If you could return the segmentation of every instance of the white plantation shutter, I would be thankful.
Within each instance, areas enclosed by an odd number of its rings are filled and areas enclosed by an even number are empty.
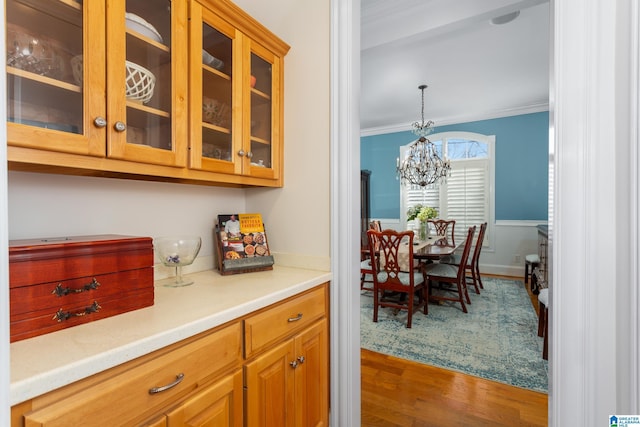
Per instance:
[[[477,160],[461,160],[452,162],[451,176],[447,180],[446,184],[442,185],[441,197],[446,201],[441,212],[442,217],[456,220],[455,232],[456,241],[464,240],[468,227],[488,221],[489,203],[489,159],[479,159]]]

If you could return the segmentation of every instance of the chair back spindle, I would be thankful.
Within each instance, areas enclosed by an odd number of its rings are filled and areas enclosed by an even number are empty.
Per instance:
[[[411,324],[413,312],[419,308],[424,306],[424,314],[428,313],[425,290],[426,283],[423,272],[414,269],[413,248],[414,233],[410,231],[398,232],[394,230],[388,229],[383,231],[367,230],[371,260],[377,257],[374,248],[377,244],[379,248],[376,262],[372,262],[373,271],[374,323],[378,318],[378,307],[387,307],[408,310],[407,328],[411,328]],[[393,292],[404,294],[406,298],[396,299],[390,299],[385,296],[385,292]],[[400,256],[404,257],[401,263]],[[413,300],[418,297],[417,303]]]
[[[455,220],[433,219],[428,221],[428,225],[433,227],[436,233],[436,236],[446,236],[447,240],[451,245],[455,245]],[[441,244],[445,244],[444,242]]]
[[[456,284],[455,288],[448,290],[443,289],[443,291],[452,291],[458,294],[452,297],[444,295],[431,295],[431,298],[441,300],[459,302],[464,313],[468,313],[465,303],[465,299],[467,304],[471,304],[466,285],[466,267],[468,260],[476,227],[472,226],[468,230],[463,250],[461,255],[460,264],[457,265],[444,263],[439,263],[429,264],[424,267],[427,280],[427,289],[433,282]]]

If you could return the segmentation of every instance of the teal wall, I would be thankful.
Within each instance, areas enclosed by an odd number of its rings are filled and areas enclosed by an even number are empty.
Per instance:
[[[548,112],[542,112],[502,118],[435,127],[433,133],[457,131],[472,132],[488,135],[495,135],[495,158],[496,162],[495,179],[495,220],[535,220],[546,221],[548,208],[548,131],[549,127]],[[399,147],[413,141],[417,138],[409,131],[361,137],[361,169],[371,170],[371,218],[400,218],[400,186],[395,174],[396,160],[399,155]]]

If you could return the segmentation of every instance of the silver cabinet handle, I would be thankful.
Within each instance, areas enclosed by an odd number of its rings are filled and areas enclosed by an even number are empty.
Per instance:
[[[299,356],[297,359],[299,362],[301,364],[305,362],[305,357],[303,356]]]
[[[253,153],[252,152],[248,152],[246,155],[246,157],[251,158],[253,157]]]
[[[293,322],[301,320],[303,315],[302,313],[298,313],[298,315],[296,317],[288,318],[288,322]]]
[[[117,121],[114,125],[114,129],[118,132],[122,132],[126,130],[126,126],[123,122],[119,121]]]
[[[156,387],[149,389],[149,394],[156,394],[165,391],[174,387],[178,385],[184,378],[184,375],[185,374],[181,373],[176,376],[176,380],[171,383],[164,386]]]
[[[94,125],[99,128],[103,128],[106,127],[107,123],[106,119],[102,117],[99,116],[94,119]]]
[[[245,155],[245,151],[241,149],[242,150],[239,150],[237,154],[241,157]]]
[[[294,369],[297,368],[298,364],[298,362],[294,360],[295,361],[290,362],[290,366]]]

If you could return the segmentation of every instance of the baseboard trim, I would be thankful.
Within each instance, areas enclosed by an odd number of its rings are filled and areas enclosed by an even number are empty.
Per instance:
[[[515,278],[524,278],[524,267],[509,266],[499,265],[486,265],[480,264],[479,268],[481,273],[514,277]]]

